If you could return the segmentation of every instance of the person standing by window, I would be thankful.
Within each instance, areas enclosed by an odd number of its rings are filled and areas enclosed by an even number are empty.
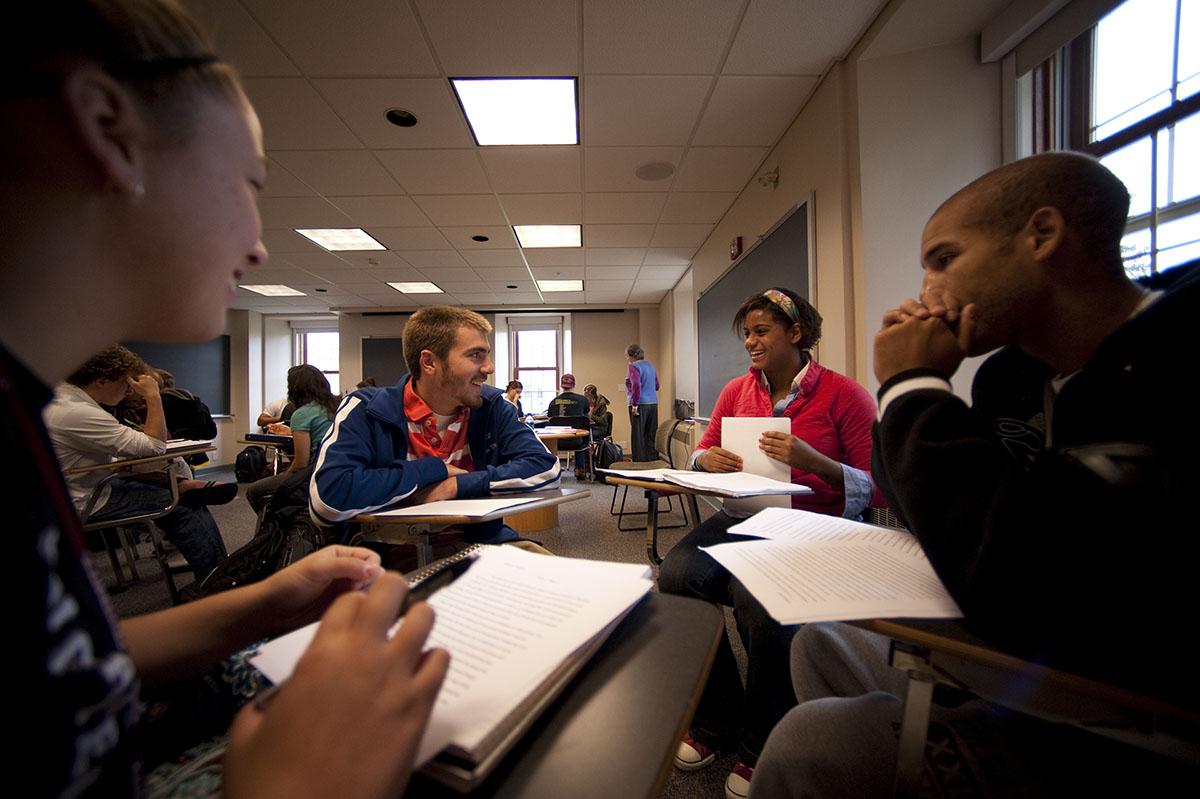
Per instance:
[[[626,386],[631,426],[631,450],[634,461],[647,461],[656,459],[655,437],[657,426],[657,394],[659,383],[655,367],[645,359],[644,350],[636,343],[626,348],[628,367]]]

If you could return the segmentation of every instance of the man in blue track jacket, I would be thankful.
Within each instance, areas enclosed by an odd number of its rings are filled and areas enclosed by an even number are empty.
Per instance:
[[[358,389],[342,402],[318,456],[310,488],[310,513],[316,523],[329,526],[388,507],[551,487],[559,482],[559,461],[518,418],[514,406],[504,401],[503,392],[485,383],[494,370],[487,334],[493,328],[480,314],[457,307],[426,307],[411,316],[404,329],[404,355],[410,374],[394,387]],[[518,539],[517,533],[499,520],[467,527],[467,540],[480,543],[497,543]]]

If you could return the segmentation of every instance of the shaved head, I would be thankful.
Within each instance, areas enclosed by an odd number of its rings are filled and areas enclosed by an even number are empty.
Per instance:
[[[1124,276],[1120,247],[1129,208],[1129,193],[1119,179],[1091,156],[1068,152],[1053,152],[1030,157],[999,168],[975,180],[949,198],[934,215],[951,208],[962,213],[961,219],[964,225],[989,232],[1002,239],[1009,239],[1022,229],[1036,210],[1045,207],[1055,207],[1062,215],[1068,231],[1074,235],[1083,253],[1114,276]]]

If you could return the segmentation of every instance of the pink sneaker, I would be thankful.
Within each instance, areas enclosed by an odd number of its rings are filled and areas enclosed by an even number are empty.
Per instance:
[[[751,780],[754,769],[747,766],[739,760],[726,779],[725,789],[726,799],[747,799]]]
[[[693,771],[701,769],[711,764],[717,758],[717,752],[706,745],[696,740],[689,735],[685,735],[679,746],[674,759],[675,768],[685,771]]]

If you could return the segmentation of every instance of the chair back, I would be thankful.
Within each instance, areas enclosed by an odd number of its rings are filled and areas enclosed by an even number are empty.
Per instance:
[[[570,439],[563,439],[558,441],[558,449],[563,452],[576,451],[588,447],[591,442],[591,421],[589,416],[560,416],[552,418],[555,426],[566,426],[589,431],[589,436]]]
[[[610,412],[605,412],[605,418],[604,425],[600,435],[601,438],[608,438],[612,436],[613,422],[613,414]]]
[[[674,419],[669,419],[661,422],[656,431],[655,442],[658,458],[667,461],[671,468],[677,468],[672,457],[671,450],[671,441],[674,433],[680,422]]]

